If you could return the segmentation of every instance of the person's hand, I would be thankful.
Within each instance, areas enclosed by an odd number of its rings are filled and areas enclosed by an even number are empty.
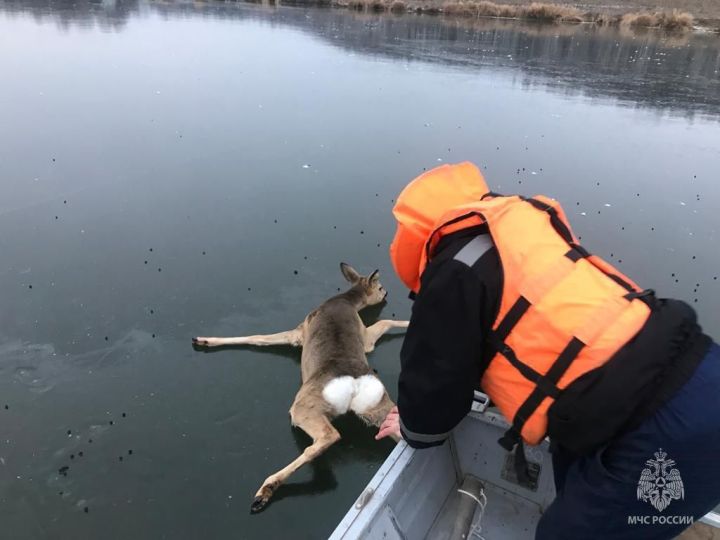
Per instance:
[[[400,418],[397,406],[394,406],[388,413],[385,419],[381,425],[379,431],[375,437],[376,441],[389,436],[397,441],[401,440],[401,435],[399,421]]]

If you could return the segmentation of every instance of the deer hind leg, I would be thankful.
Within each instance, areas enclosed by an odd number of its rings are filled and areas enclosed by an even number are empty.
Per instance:
[[[265,335],[256,335],[241,337],[194,337],[192,340],[193,345],[204,347],[212,347],[234,345],[254,345],[259,346],[282,345],[302,346],[303,339],[300,327],[289,331]]]
[[[407,328],[409,324],[409,321],[381,320],[365,329],[364,344],[366,353],[372,352],[378,339],[385,333],[392,328]]]
[[[358,415],[366,424],[377,427],[379,428],[389,412],[395,405],[389,396],[386,391],[378,404],[372,408]],[[400,438],[393,436],[391,437],[398,443]]]
[[[260,512],[267,504],[278,487],[288,479],[297,469],[321,455],[324,451],[341,438],[340,434],[335,430],[325,412],[326,404],[313,403],[309,395],[302,396],[302,388],[290,411],[292,423],[303,430],[313,439],[313,443],[305,449],[301,455],[285,467],[268,477],[257,492],[254,500],[251,505],[251,513]]]

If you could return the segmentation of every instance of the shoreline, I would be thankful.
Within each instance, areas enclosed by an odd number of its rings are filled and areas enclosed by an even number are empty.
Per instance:
[[[676,7],[659,5],[655,8],[648,8],[638,0],[632,0],[621,6],[608,6],[592,0],[582,3],[564,3],[524,2],[520,0],[504,0],[508,3],[497,3],[486,0],[282,0],[245,0],[254,3],[280,4],[301,6],[306,5],[326,6],[367,13],[412,14],[430,15],[466,19],[496,19],[555,24],[590,24],[602,27],[614,27],[635,30],[653,30],[676,34],[697,31],[720,35],[720,6],[708,8],[704,3],[702,16],[695,16],[692,11],[692,0],[685,6],[683,0],[672,2]]]

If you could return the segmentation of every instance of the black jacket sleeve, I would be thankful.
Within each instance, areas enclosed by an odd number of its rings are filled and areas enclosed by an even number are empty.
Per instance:
[[[483,316],[485,297],[485,287],[472,268],[451,258],[428,268],[423,276],[422,286],[413,306],[410,323],[401,352],[401,371],[399,379],[398,405],[402,436],[412,447],[421,448],[441,444],[470,409],[474,389],[479,387],[481,369]]]

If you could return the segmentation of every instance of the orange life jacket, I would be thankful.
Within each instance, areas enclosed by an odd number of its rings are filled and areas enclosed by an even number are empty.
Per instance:
[[[522,439],[530,444],[539,444],[547,433],[547,410],[564,388],[584,374],[604,364],[643,327],[650,314],[650,308],[642,298],[652,291],[642,291],[626,276],[579,245],[559,204],[548,197],[500,196],[489,192],[480,171],[470,163],[443,166],[423,174],[406,187],[399,197],[393,211],[398,223],[397,233],[391,247],[391,258],[398,275],[411,290],[419,292],[421,275],[441,238],[464,228],[485,224],[497,249],[503,271],[503,285],[499,310],[490,335],[485,337],[492,358],[482,377],[481,387],[513,426],[500,443],[509,449]]]

